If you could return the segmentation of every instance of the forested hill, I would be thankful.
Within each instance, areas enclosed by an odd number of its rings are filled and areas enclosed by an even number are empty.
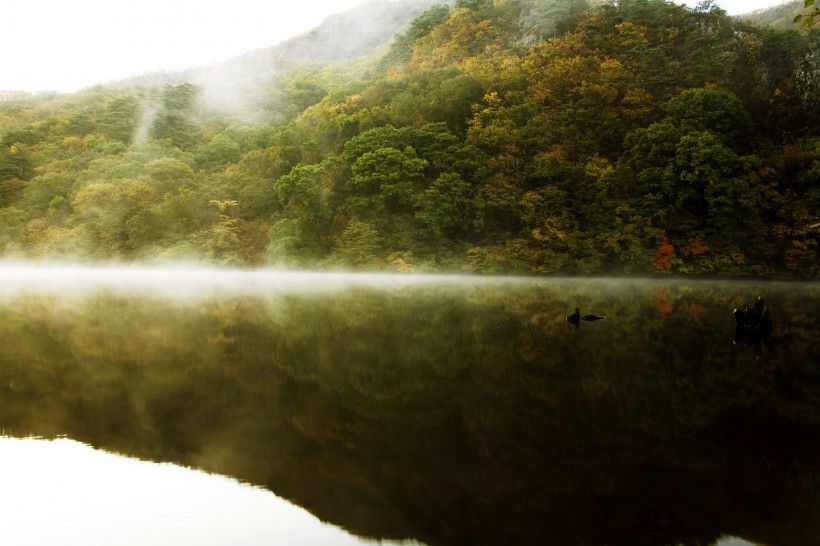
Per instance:
[[[405,29],[409,23],[427,9],[440,2],[436,0],[394,0],[386,1],[370,0],[370,2],[327,18],[315,29],[271,47],[255,50],[219,63],[187,70],[150,73],[112,83],[118,88],[172,85],[191,83],[200,87],[200,99],[208,108],[240,114],[245,110],[257,106],[248,99],[257,96],[277,78],[288,77],[291,72],[359,59],[387,49],[394,36]]]
[[[820,32],[757,28],[707,2],[693,10],[661,0],[627,0],[590,6],[582,0],[458,0],[454,6],[435,5],[416,18],[389,48],[352,61],[292,71],[236,98],[255,105],[253,116],[232,117],[201,103],[202,88],[188,84],[119,89],[96,87],[74,95],[0,102],[0,250],[10,256],[153,262],[188,258],[238,266],[279,265],[317,268],[565,274],[647,274],[657,272],[818,278],[820,271]]]

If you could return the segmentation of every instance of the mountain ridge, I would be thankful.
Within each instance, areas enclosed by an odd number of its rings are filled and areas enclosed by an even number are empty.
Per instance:
[[[783,30],[794,29],[800,29],[800,24],[794,22],[794,17],[803,11],[804,4],[802,0],[793,0],[791,1],[785,1],[778,5],[751,11],[737,16],[740,19],[759,27],[771,27]]]
[[[224,96],[239,96],[255,85],[261,85],[292,70],[313,66],[321,67],[340,62],[347,62],[371,55],[384,48],[423,11],[436,4],[453,4],[454,0],[391,0],[387,2],[372,0],[349,10],[329,16],[315,28],[271,46],[252,50],[223,61],[188,69],[172,71],[157,71],[116,81],[106,85],[117,88],[144,87],[190,83],[202,87],[204,103],[215,106],[225,103]],[[355,32],[345,34],[351,27]]]

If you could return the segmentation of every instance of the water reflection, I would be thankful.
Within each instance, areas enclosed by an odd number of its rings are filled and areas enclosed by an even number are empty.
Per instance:
[[[0,506],[3,522],[0,526],[0,543],[18,546],[56,544],[177,546],[183,544],[196,544],[200,546],[222,546],[238,544],[281,544],[313,546],[317,544],[360,545],[373,543],[321,522],[305,511],[260,488],[242,484],[234,480],[168,464],[151,463],[105,453],[65,438],[52,441],[0,437],[0,481],[3,485]]]
[[[736,308],[733,313],[736,322],[733,340],[734,344],[744,344],[752,349],[759,358],[763,355],[764,349],[768,349],[771,344],[771,336],[774,329],[770,310],[762,297],[758,297],[753,307]]]
[[[727,535],[770,546],[812,544],[820,533],[820,359],[817,345],[819,285],[671,281],[440,279],[380,276],[372,284],[354,276],[285,277],[258,273],[199,278],[201,287],[188,278],[184,299],[174,290],[154,289],[139,275],[137,296],[112,281],[72,299],[31,285],[7,293],[0,307],[0,426],[14,435],[68,436],[95,446],[141,458],[193,466],[260,485],[356,535],[397,540],[416,539],[432,545],[471,544],[641,545],[714,544]],[[732,310],[762,292],[777,318],[770,348],[761,358],[730,342],[735,327]],[[605,310],[608,319],[568,333],[566,310]],[[161,282],[183,287],[185,277],[175,273]]]
[[[725,537],[717,542],[714,546],[756,546],[751,543],[736,537]]]

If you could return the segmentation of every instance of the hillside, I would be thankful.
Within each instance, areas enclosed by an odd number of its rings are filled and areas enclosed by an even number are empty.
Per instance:
[[[395,35],[403,31],[411,21],[432,5],[439,2],[435,0],[393,0],[386,2],[373,1],[328,18],[312,31],[267,48],[256,50],[220,63],[183,71],[151,73],[113,83],[118,88],[149,87],[190,83],[200,87],[206,103],[213,108],[235,110],[236,101],[257,89],[271,84],[273,79],[309,66],[316,67],[352,61],[385,50]]]
[[[767,9],[757,10],[741,16],[743,20],[751,24],[762,27],[769,26],[783,30],[796,29],[800,28],[800,24],[794,22],[795,16],[804,11],[804,4],[803,0],[793,0]]]
[[[708,6],[693,10],[660,0],[627,0],[590,6],[583,0],[459,0],[452,6],[434,5],[407,24],[393,21],[400,32],[387,46],[388,27],[353,44],[340,41],[332,27],[350,28],[343,16],[300,40],[201,71],[200,85],[186,83],[93,88],[77,94],[0,103],[0,250],[10,256],[151,262],[191,258],[225,265],[536,274],[694,274],[816,278],[820,272],[817,250],[820,225],[820,32],[758,28]],[[203,82],[215,75],[232,91],[215,95],[239,108],[214,108],[213,94]],[[397,3],[404,14],[429,4]],[[391,18],[370,4],[375,19]],[[239,86],[250,71],[254,85]]]

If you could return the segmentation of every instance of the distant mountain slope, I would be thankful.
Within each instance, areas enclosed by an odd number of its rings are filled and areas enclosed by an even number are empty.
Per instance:
[[[800,25],[794,22],[794,17],[801,12],[804,4],[802,0],[795,0],[790,2],[786,2],[780,5],[769,8],[757,10],[741,15],[740,18],[760,27],[769,26],[780,29],[798,29]]]
[[[435,4],[449,3],[445,0],[397,0],[373,1],[339,14],[329,17],[313,30],[268,48],[255,50],[226,61],[207,66],[181,71],[151,73],[116,82],[114,87],[151,86],[169,84],[191,83],[203,85],[206,94],[223,96],[227,93],[235,93],[256,83],[264,82],[287,69],[307,65],[322,65],[350,60],[369,55],[388,45],[395,35],[426,9]]]

